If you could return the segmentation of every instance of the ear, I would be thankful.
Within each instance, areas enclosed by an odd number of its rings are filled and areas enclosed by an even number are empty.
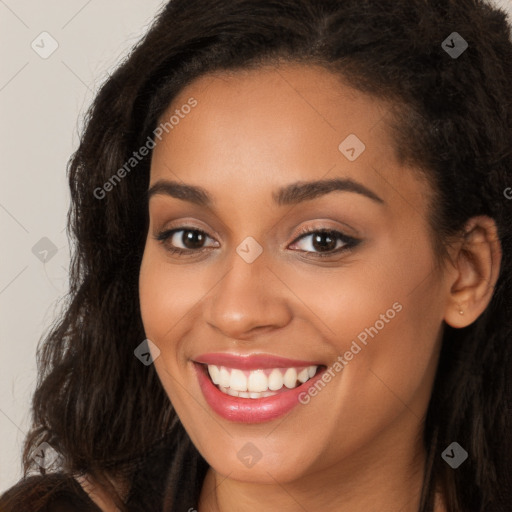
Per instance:
[[[465,227],[462,240],[457,244],[452,255],[452,263],[454,267],[452,272],[451,285],[444,318],[445,322],[451,326],[457,328],[466,327],[475,321],[486,309],[491,299],[499,275],[502,253],[497,227],[493,219],[486,216],[478,216],[470,219]]]

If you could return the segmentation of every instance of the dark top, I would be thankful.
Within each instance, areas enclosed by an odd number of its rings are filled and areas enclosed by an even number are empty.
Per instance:
[[[135,474],[130,492],[126,502],[129,512],[188,512],[197,511],[200,493],[208,465],[190,441],[179,421],[175,428],[150,451]],[[30,476],[20,481],[0,496],[0,512],[102,512],[100,508],[92,501],[82,487],[72,476],[62,473]],[[9,498],[22,490],[23,503],[18,503],[14,506],[9,504]]]

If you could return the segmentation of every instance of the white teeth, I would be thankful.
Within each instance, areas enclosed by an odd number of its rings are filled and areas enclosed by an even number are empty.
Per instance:
[[[268,381],[267,377],[263,371],[264,370],[257,370],[250,373],[248,380],[247,389],[252,392],[262,392],[268,390]]]
[[[315,365],[305,368],[259,369],[251,371],[246,371],[214,365],[208,365],[208,372],[213,383],[217,385],[221,391],[232,396],[238,396],[244,398],[251,398],[255,399],[275,395],[275,391],[281,390],[284,386],[290,390],[306,382],[316,374],[317,368]]]
[[[229,388],[225,388],[226,390],[224,392],[232,396],[239,396],[239,392],[228,387]]]
[[[291,389],[295,387],[296,387],[297,377],[297,371],[293,368],[288,368],[284,376],[284,384],[287,388]]]
[[[297,378],[301,383],[305,383],[308,379],[309,381],[309,375],[308,370],[309,369],[305,368],[299,372],[297,376]],[[212,379],[213,381],[213,376]]]
[[[246,398],[254,399],[263,398],[275,395],[278,393],[267,391],[261,393],[255,392],[240,392],[232,389],[228,387],[218,387],[222,392],[231,396]]]
[[[236,369],[232,369],[230,377],[229,386],[232,389],[238,391],[247,391],[247,378],[243,372],[243,371]]]
[[[281,372],[277,369],[273,369],[269,376],[268,381],[268,386],[269,390],[273,390],[274,391],[278,390],[282,388],[284,383],[283,380],[283,376]]]
[[[218,385],[220,381],[219,379],[220,375],[220,371],[218,367],[214,365],[208,365],[208,370],[212,380],[214,384]]]
[[[230,373],[225,367],[221,367],[218,378],[219,381],[218,384],[223,387],[229,387],[230,383]]]

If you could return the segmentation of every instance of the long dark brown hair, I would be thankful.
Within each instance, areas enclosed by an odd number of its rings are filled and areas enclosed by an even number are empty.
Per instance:
[[[497,511],[497,496],[506,474],[510,474],[512,315],[512,203],[506,191],[512,187],[512,43],[505,13],[481,0],[172,0],[162,10],[147,34],[103,85],[87,115],[85,131],[68,167],[72,203],[69,214],[69,232],[73,245],[69,293],[63,313],[37,349],[39,376],[33,399],[33,426],[26,439],[23,456],[25,476],[34,469],[44,473],[31,458],[34,448],[45,441],[63,456],[63,470],[69,474],[86,473],[109,492],[121,510],[128,510],[109,482],[122,477],[128,488],[137,465],[168,432],[176,415],[155,371],[134,356],[134,350],[145,338],[138,300],[138,275],[148,227],[147,189],[149,180],[150,155],[142,159],[105,194],[98,192],[152,135],[163,112],[178,93],[196,77],[215,71],[251,68],[284,61],[319,65],[338,73],[354,87],[394,106],[390,125],[400,158],[425,172],[434,192],[429,221],[436,236],[435,251],[441,255],[449,237],[460,232],[470,217],[487,214],[496,221],[503,252],[501,272],[489,307],[472,325],[458,330],[445,325],[441,355],[432,396],[425,421],[424,442],[428,456],[420,512],[432,510],[435,488],[443,490],[449,511]],[[469,459],[455,471],[442,460],[441,452],[455,440],[469,452]],[[466,51],[455,59],[441,45],[455,31],[469,43]]]

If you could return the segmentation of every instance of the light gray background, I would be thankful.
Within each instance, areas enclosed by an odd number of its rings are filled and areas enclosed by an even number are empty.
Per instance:
[[[67,287],[68,243],[65,230],[69,196],[65,170],[68,159],[77,146],[83,115],[101,84],[128,50],[144,33],[153,17],[167,1],[159,0],[0,0],[0,131],[1,150],[0,197],[0,225],[2,256],[0,271],[0,494],[18,481],[21,476],[21,452],[23,439],[29,427],[31,398],[36,382],[35,350],[40,337],[48,328],[59,310],[59,301]],[[57,253],[44,263],[33,254],[32,249],[45,236],[57,248]],[[50,40],[39,35],[46,30],[60,45],[52,55],[44,59],[30,46],[35,39],[39,53],[50,49]],[[497,4],[507,8],[512,17],[512,0],[498,0]]]

